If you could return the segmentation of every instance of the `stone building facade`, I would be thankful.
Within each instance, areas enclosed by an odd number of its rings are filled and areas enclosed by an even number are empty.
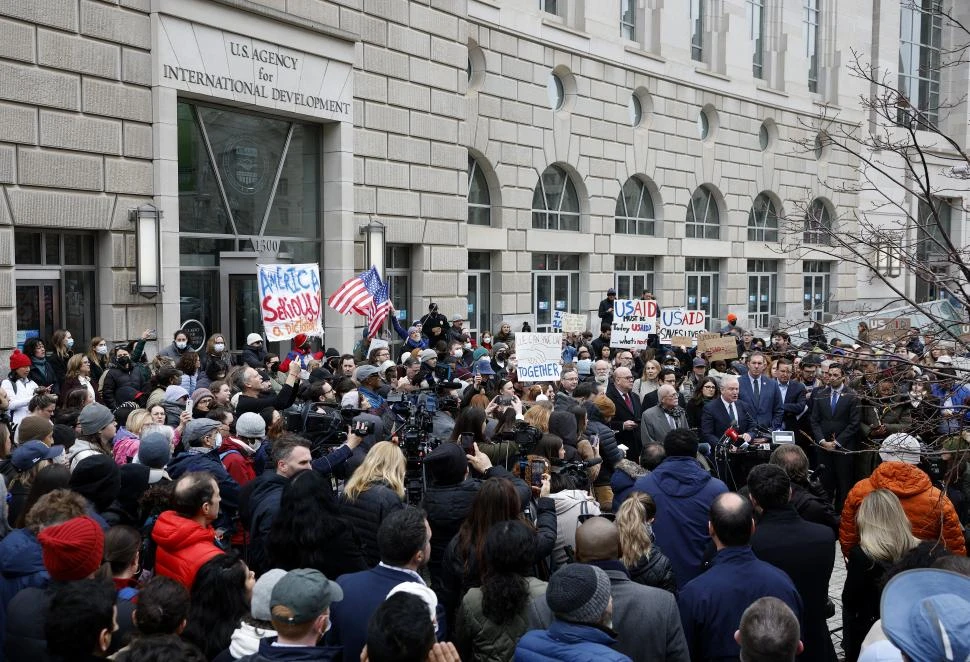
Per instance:
[[[793,257],[786,244],[786,219],[851,222],[858,197],[826,189],[828,178],[851,179],[859,163],[825,144],[822,108],[837,109],[836,122],[850,129],[866,119],[856,100],[865,91],[845,70],[848,49],[869,42],[874,0],[696,0],[675,3],[647,0],[0,0],[0,348],[11,348],[26,335],[67,326],[83,345],[92,334],[123,341],[156,327],[163,342],[187,320],[199,320],[200,336],[219,330],[235,348],[259,325],[254,265],[269,262],[320,262],[325,295],[366,264],[362,226],[378,221],[385,226],[385,273],[401,318],[418,318],[433,299],[446,314],[464,313],[474,331],[507,320],[545,329],[555,310],[590,314],[611,285],[626,297],[652,289],[662,305],[705,308],[713,322],[735,311],[746,326],[767,327],[775,318],[799,321],[835,313],[861,296],[858,274],[823,251]],[[160,254],[162,291],[152,299],[133,289],[139,252],[129,211],[149,201],[161,209]],[[363,321],[326,312],[327,344],[348,348]]]

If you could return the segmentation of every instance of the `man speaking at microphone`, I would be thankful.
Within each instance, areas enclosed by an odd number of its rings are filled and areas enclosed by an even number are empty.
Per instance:
[[[730,454],[747,448],[752,439],[756,424],[749,406],[739,399],[739,379],[735,376],[723,376],[721,382],[721,397],[708,402],[702,411],[701,426],[701,437],[703,442],[710,444],[720,476],[732,489],[736,489],[744,484],[750,461],[757,458]],[[719,446],[726,445],[729,455],[725,456],[717,450]]]

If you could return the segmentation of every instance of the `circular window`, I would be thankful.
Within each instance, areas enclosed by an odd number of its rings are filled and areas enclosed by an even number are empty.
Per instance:
[[[821,160],[825,154],[825,148],[827,143],[827,139],[824,132],[820,132],[815,136],[814,147],[814,153],[816,160]]]
[[[701,111],[698,116],[697,122],[699,137],[703,140],[709,136],[710,130],[710,123],[707,114],[703,111]]]
[[[639,125],[643,118],[643,111],[641,102],[636,94],[632,94],[628,103],[628,107],[629,117],[631,125],[635,127]]]
[[[565,94],[564,87],[562,79],[556,73],[550,73],[547,85],[547,91],[549,103],[552,110],[559,110],[564,106]]]
[[[483,85],[485,74],[485,56],[483,51],[474,40],[469,40],[467,47],[467,67],[466,71],[467,79],[467,91],[477,91]]]
[[[772,148],[776,141],[777,137],[777,127],[773,120],[769,118],[764,120],[761,125],[759,131],[759,144],[762,151],[767,151]]]

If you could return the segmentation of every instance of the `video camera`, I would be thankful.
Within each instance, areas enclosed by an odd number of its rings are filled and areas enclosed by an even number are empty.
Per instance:
[[[500,433],[496,439],[502,441],[513,442],[517,445],[520,455],[525,456],[533,453],[543,434],[541,430],[523,421],[519,421],[512,430],[507,430]]]
[[[287,430],[298,434],[310,441],[312,457],[316,458],[326,454],[335,447],[344,443],[347,438],[347,429],[355,417],[362,413],[361,409],[341,408],[336,405],[314,402],[305,402],[301,406],[288,409],[284,415]],[[374,430],[374,422],[366,422],[363,429],[364,434],[372,434]]]
[[[457,400],[448,396],[440,397],[428,390],[409,393],[392,392],[387,399],[395,419],[398,443],[406,459],[405,486],[409,503],[416,505],[421,502],[426,484],[424,465],[424,458],[440,444],[441,440],[433,436],[433,423],[435,415],[439,408],[447,410],[459,408]]]

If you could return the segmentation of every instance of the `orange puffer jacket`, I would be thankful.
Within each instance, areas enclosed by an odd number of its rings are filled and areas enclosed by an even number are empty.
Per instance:
[[[928,475],[914,465],[896,461],[881,463],[867,479],[859,481],[848,494],[842,512],[839,537],[843,553],[847,558],[850,550],[860,542],[856,522],[856,514],[863,498],[876,489],[887,489],[897,496],[912,525],[914,536],[922,540],[935,540],[941,537],[946,549],[955,554],[966,555],[966,545],[961,525],[954,507],[948,498],[932,485]]]

